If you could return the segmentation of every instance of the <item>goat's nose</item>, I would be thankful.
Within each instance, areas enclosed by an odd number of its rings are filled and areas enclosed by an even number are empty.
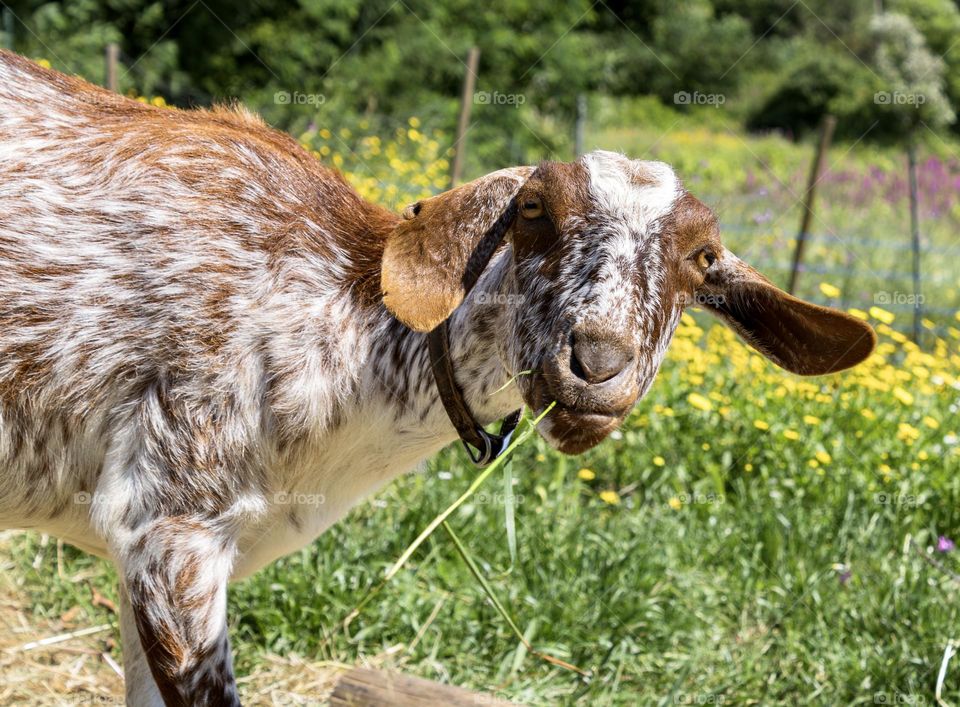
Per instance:
[[[598,384],[612,379],[629,365],[633,361],[634,355],[632,349],[622,342],[609,336],[596,336],[584,331],[573,331],[572,339],[571,371],[589,384]]]

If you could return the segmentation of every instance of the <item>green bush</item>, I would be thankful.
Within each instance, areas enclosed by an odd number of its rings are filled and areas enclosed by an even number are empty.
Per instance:
[[[790,61],[781,73],[783,78],[774,89],[748,117],[747,128],[753,130],[781,130],[798,139],[818,127],[825,113],[833,113],[838,119],[838,133],[845,136],[859,137],[876,121],[873,95],[880,87],[875,76],[853,56],[844,50],[821,49],[811,51],[804,47],[804,51]]]

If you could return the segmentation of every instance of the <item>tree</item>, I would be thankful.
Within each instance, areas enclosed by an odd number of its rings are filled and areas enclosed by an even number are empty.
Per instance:
[[[893,117],[902,137],[912,142],[921,124],[933,129],[945,127],[954,121],[955,114],[945,94],[944,85],[945,62],[930,52],[923,36],[906,16],[896,13],[886,13],[877,16],[870,22],[870,31],[875,43],[874,62],[877,74],[885,83],[885,90],[876,93],[876,102],[881,112]]]
[[[960,10],[952,0],[892,0],[887,4],[890,11],[908,16],[913,24],[923,35],[931,52],[942,58],[947,67],[944,76],[945,92],[955,111],[960,102],[960,51],[956,45],[957,38],[960,34]]]
[[[867,133],[876,122],[873,100],[878,86],[875,75],[844,48],[828,45],[824,47],[806,47],[788,61],[781,71],[782,77],[775,88],[747,119],[747,127],[752,130],[764,130],[777,129],[786,131],[795,138],[799,138],[817,129],[826,113],[837,117],[840,134],[856,139]]]

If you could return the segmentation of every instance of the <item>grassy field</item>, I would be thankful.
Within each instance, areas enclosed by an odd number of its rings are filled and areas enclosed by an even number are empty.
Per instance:
[[[578,666],[587,676],[553,665],[527,651],[495,609],[443,531],[436,532],[346,629],[341,621],[427,524],[462,492],[477,473],[453,447],[359,508],[310,547],[286,558],[230,591],[231,631],[240,674],[259,669],[267,654],[298,654],[313,660],[352,663],[370,659],[427,677],[488,691],[526,704],[931,704],[942,654],[960,624],[960,558],[951,546],[960,536],[960,317],[957,313],[957,270],[947,257],[928,255],[932,305],[923,351],[904,338],[908,314],[876,303],[876,293],[902,287],[878,269],[903,269],[903,257],[854,248],[855,273],[846,281],[808,271],[804,295],[851,308],[878,328],[882,345],[866,365],[844,375],[802,380],[773,367],[700,314],[685,317],[657,384],[614,438],[580,458],[563,458],[534,437],[515,454],[511,481],[498,472],[449,521],[533,648]],[[596,144],[676,162],[692,188],[713,200],[731,230],[726,240],[752,261],[784,262],[784,244],[800,215],[792,194],[802,187],[810,149],[775,138],[749,138],[716,125],[603,131],[591,136]],[[116,620],[110,611],[91,600],[90,586],[113,598],[113,573],[106,565],[65,547],[58,566],[55,546],[27,533],[13,539],[6,558],[38,620],[52,620],[79,606],[74,620],[93,625]],[[434,188],[445,167],[438,146],[413,123],[387,145],[349,135],[304,135],[323,158],[340,163],[364,190],[392,205]],[[837,145],[835,164],[852,175],[823,197],[823,227],[895,242],[905,234],[899,187],[854,200],[855,180],[895,180],[896,154]],[[950,248],[956,224],[956,205],[938,208],[931,186],[923,215],[932,246]],[[821,237],[811,251],[810,263],[842,269],[850,255]],[[943,687],[947,701],[960,700],[960,665],[953,664]],[[516,516],[516,556],[512,558],[505,517],[508,504]],[[384,176],[418,174],[414,187],[398,187]],[[948,155],[934,155],[951,180],[958,169]],[[346,156],[332,146],[341,141],[356,151]]]

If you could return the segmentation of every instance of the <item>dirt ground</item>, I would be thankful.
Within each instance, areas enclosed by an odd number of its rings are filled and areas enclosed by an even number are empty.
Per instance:
[[[0,705],[61,706],[108,704],[123,704],[122,666],[118,665],[116,646],[120,639],[118,621],[97,625],[87,625],[80,615],[71,616],[69,612],[56,620],[39,619],[32,615],[25,593],[19,589],[17,573],[13,570],[8,541],[11,533],[0,533]],[[349,666],[312,662],[293,657],[267,656],[254,673],[237,679],[244,705],[317,705],[324,704],[336,680]],[[85,578],[78,576],[68,580],[82,582]]]

